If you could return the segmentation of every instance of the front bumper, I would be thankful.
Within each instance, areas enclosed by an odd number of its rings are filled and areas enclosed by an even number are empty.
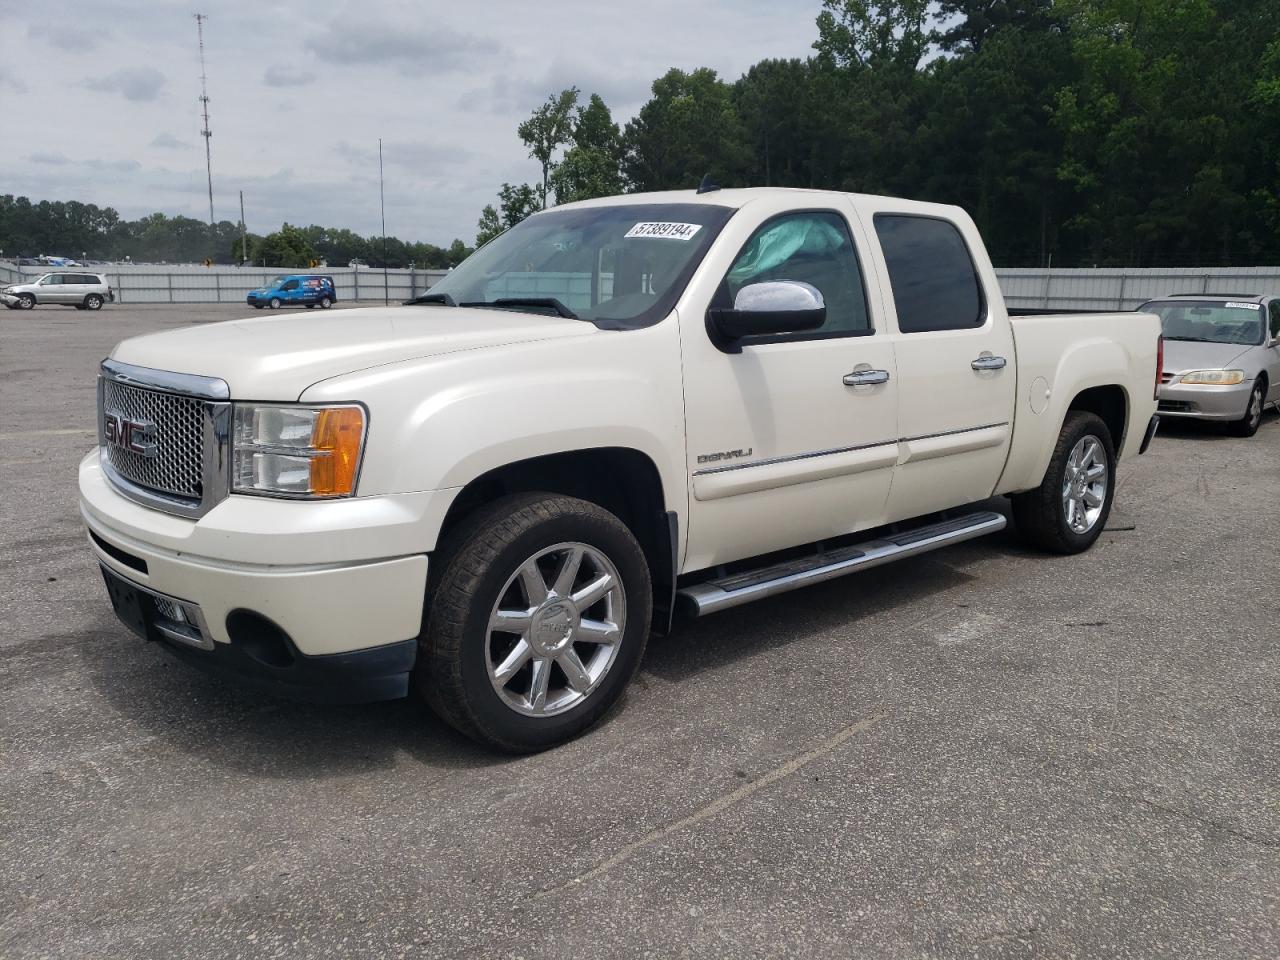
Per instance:
[[[0,304],[1,304],[10,309],[14,309],[19,301],[17,296],[5,293],[0,293]]]
[[[1254,383],[1247,380],[1241,384],[1228,386],[1206,385],[1184,385],[1176,381],[1161,385],[1158,396],[1158,413],[1162,416],[1227,421],[1239,420],[1245,416]]]
[[[403,693],[422,619],[429,551],[447,503],[434,493],[310,503],[231,496],[197,521],[144,508],[118,494],[103,474],[95,450],[80,465],[80,505],[94,555],[105,570],[135,588],[196,607],[212,649],[203,650],[170,637],[158,637],[183,657],[246,676],[255,674],[286,694],[291,687],[323,686],[332,678],[340,689],[354,682],[366,653],[373,661],[403,665],[397,687]],[[280,630],[288,657],[268,657],[288,664],[255,662],[243,623],[248,613]]]

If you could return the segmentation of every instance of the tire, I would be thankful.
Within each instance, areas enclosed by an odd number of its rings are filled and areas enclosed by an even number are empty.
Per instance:
[[[322,309],[330,309],[333,301],[327,297],[323,297],[319,302]]]
[[[279,309],[281,305],[281,302],[279,298],[272,298],[269,302],[269,306],[271,310]]]
[[[1247,438],[1254,436],[1257,432],[1260,426],[1265,406],[1266,385],[1260,377],[1254,384],[1244,416],[1240,419],[1229,424],[1228,429],[1231,434],[1238,437]]]
[[[18,308],[28,310],[33,309],[36,304],[36,300],[34,295],[29,293],[23,293],[18,296]]]
[[[639,666],[648,637],[652,600],[650,578],[644,555],[630,530],[615,516],[595,504],[569,497],[535,492],[504,497],[463,521],[437,554],[438,577],[431,577],[415,675],[416,688],[440,717],[465,735],[495,749],[519,754],[543,750],[567,741],[594,724],[620,697]],[[581,558],[562,593],[554,588],[574,552]],[[494,627],[500,612],[520,611],[525,616],[502,620],[512,631]],[[589,636],[610,637],[606,642],[589,639],[583,620],[596,624]],[[587,587],[612,583],[605,593]],[[546,677],[539,699],[537,677]],[[577,682],[570,681],[570,668],[577,673]]]
[[[1050,552],[1069,554],[1082,552],[1092,546],[1106,526],[1115,491],[1115,452],[1113,440],[1105,423],[1096,414],[1074,410],[1068,412],[1042,483],[1035,489],[1011,497],[1014,517],[1020,537],[1030,545]],[[1075,465],[1082,461],[1087,471],[1103,466],[1099,479],[1106,488],[1098,492],[1096,480],[1088,484],[1074,478]],[[1094,495],[1086,500],[1084,491]]]
[[[101,309],[104,303],[103,296],[96,294],[91,294],[86,296],[83,302],[83,308],[94,311]]]

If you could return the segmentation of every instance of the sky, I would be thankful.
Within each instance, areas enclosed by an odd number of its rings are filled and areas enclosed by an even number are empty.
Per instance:
[[[644,4],[574,0],[417,3],[399,0],[171,3],[166,0],[80,0],[55,6],[0,0],[0,114],[7,130],[0,144],[0,193],[110,205],[128,220],[156,211],[208,219],[208,196],[200,114],[196,11],[209,15],[205,27],[215,217],[238,222],[238,191],[244,190],[248,229],[264,233],[284,222],[349,228],[366,235],[379,235],[378,138],[383,140],[387,234],[445,245],[456,237],[472,241],[480,211],[503,183],[538,182],[541,173],[514,130],[545,97],[571,85],[602,95],[621,124],[647,100],[653,80],[672,68],[711,67],[731,81],[760,59],[809,55],[820,0],[645,0]]]

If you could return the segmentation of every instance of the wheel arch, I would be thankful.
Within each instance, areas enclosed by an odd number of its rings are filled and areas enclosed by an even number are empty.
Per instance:
[[[1124,445],[1128,430],[1129,416],[1129,397],[1124,388],[1118,384],[1108,384],[1089,388],[1079,391],[1068,404],[1067,412],[1078,410],[1094,413],[1102,420],[1109,430],[1117,458]]]
[[[648,454],[630,447],[600,447],[550,453],[508,463],[489,470],[466,483],[454,497],[444,517],[437,541],[442,542],[460,521],[482,506],[509,494],[541,492],[575,497],[595,504],[617,516],[634,534],[648,562],[653,588],[654,606],[653,629],[661,634],[668,630],[672,611],[677,567],[678,515],[665,500],[662,478],[657,465]]]

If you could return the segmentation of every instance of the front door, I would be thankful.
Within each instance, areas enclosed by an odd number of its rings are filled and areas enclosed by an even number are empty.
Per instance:
[[[970,220],[895,212],[891,202],[868,198],[870,225],[879,242],[884,281],[881,286],[897,324],[896,352],[899,372],[899,461],[889,505],[890,520],[903,520],[990,497],[1002,473],[1011,438],[1016,386],[1016,366],[1012,333],[994,273],[985,259],[980,271],[970,250],[983,248]]]
[[[834,205],[796,213],[793,198],[761,199],[742,208],[730,221],[690,289],[698,314],[680,315],[691,509],[684,570],[691,571],[882,524],[897,450],[897,367],[879,304],[867,297],[862,266],[867,257],[866,240],[849,210]],[[753,337],[727,346],[714,343],[705,322],[704,305],[731,306],[738,291],[750,283],[777,280],[801,281],[818,288],[824,299],[828,317],[820,330],[798,334]]]

